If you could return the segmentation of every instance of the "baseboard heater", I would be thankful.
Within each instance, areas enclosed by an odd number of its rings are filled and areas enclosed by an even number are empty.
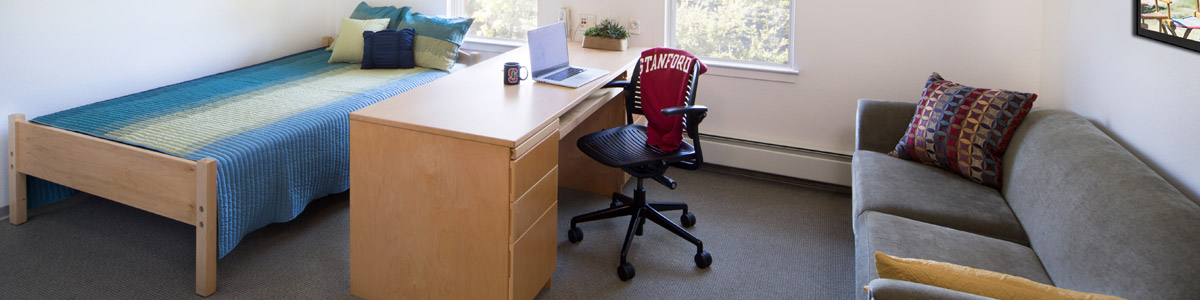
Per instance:
[[[838,153],[759,142],[715,135],[701,134],[701,139],[705,162],[766,173],[845,186],[851,185],[851,175],[850,164],[852,156]]]

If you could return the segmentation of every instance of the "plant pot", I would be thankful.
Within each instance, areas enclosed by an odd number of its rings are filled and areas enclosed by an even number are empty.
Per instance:
[[[628,48],[628,43],[627,39],[617,39],[595,36],[584,36],[583,47],[596,49],[607,50],[622,51]]]

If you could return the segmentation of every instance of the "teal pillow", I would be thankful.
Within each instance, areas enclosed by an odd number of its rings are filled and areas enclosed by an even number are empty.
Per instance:
[[[392,20],[388,24],[387,29],[395,29],[402,17],[408,14],[412,7],[406,6],[397,9],[395,6],[389,6],[373,7],[364,2],[360,2],[350,16],[351,19],[363,20],[387,18]]]
[[[412,8],[408,6],[397,8],[394,6],[389,6],[373,7],[364,2],[360,3],[348,18],[357,20],[390,19],[389,23],[384,29],[395,29],[403,16],[407,15]],[[335,42],[325,49],[327,51],[333,51],[337,43]]]
[[[452,67],[457,58],[457,52],[462,43],[464,37],[473,22],[474,18],[450,18],[424,15],[420,13],[403,14],[397,29],[413,28],[417,35],[414,41],[414,58],[417,66],[435,69],[448,70]]]

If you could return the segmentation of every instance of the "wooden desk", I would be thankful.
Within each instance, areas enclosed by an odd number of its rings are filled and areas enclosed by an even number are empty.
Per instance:
[[[565,180],[597,192],[617,191],[626,178],[618,170],[579,163],[572,136],[624,123],[624,104],[611,100],[620,94],[614,89],[598,90],[601,86],[631,69],[643,48],[620,52],[585,49],[573,42],[569,47],[572,64],[613,71],[608,75],[575,90],[527,80],[516,86],[502,85],[502,64],[511,61],[529,65],[528,49],[519,48],[350,114],[351,219],[350,230],[351,294],[366,298],[530,299],[549,284],[556,265],[557,189],[561,171]],[[569,176],[559,165],[561,155],[572,172],[590,174],[586,176]]]

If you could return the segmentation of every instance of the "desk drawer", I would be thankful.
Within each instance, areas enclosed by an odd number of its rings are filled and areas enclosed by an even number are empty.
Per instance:
[[[512,205],[512,235],[510,241],[515,242],[529,230],[529,229],[548,208],[556,202],[558,181],[558,168],[554,168],[548,173],[524,195],[514,203]]]
[[[510,280],[512,297],[509,299],[533,299],[542,288],[551,279],[556,267],[557,203],[553,203],[532,226],[529,231],[512,245],[511,269]]]
[[[558,135],[557,131],[552,131],[552,133],[547,135],[533,148],[520,157],[512,161],[511,172],[511,188],[512,194],[509,201],[516,201],[525,194],[548,173],[558,164]]]

